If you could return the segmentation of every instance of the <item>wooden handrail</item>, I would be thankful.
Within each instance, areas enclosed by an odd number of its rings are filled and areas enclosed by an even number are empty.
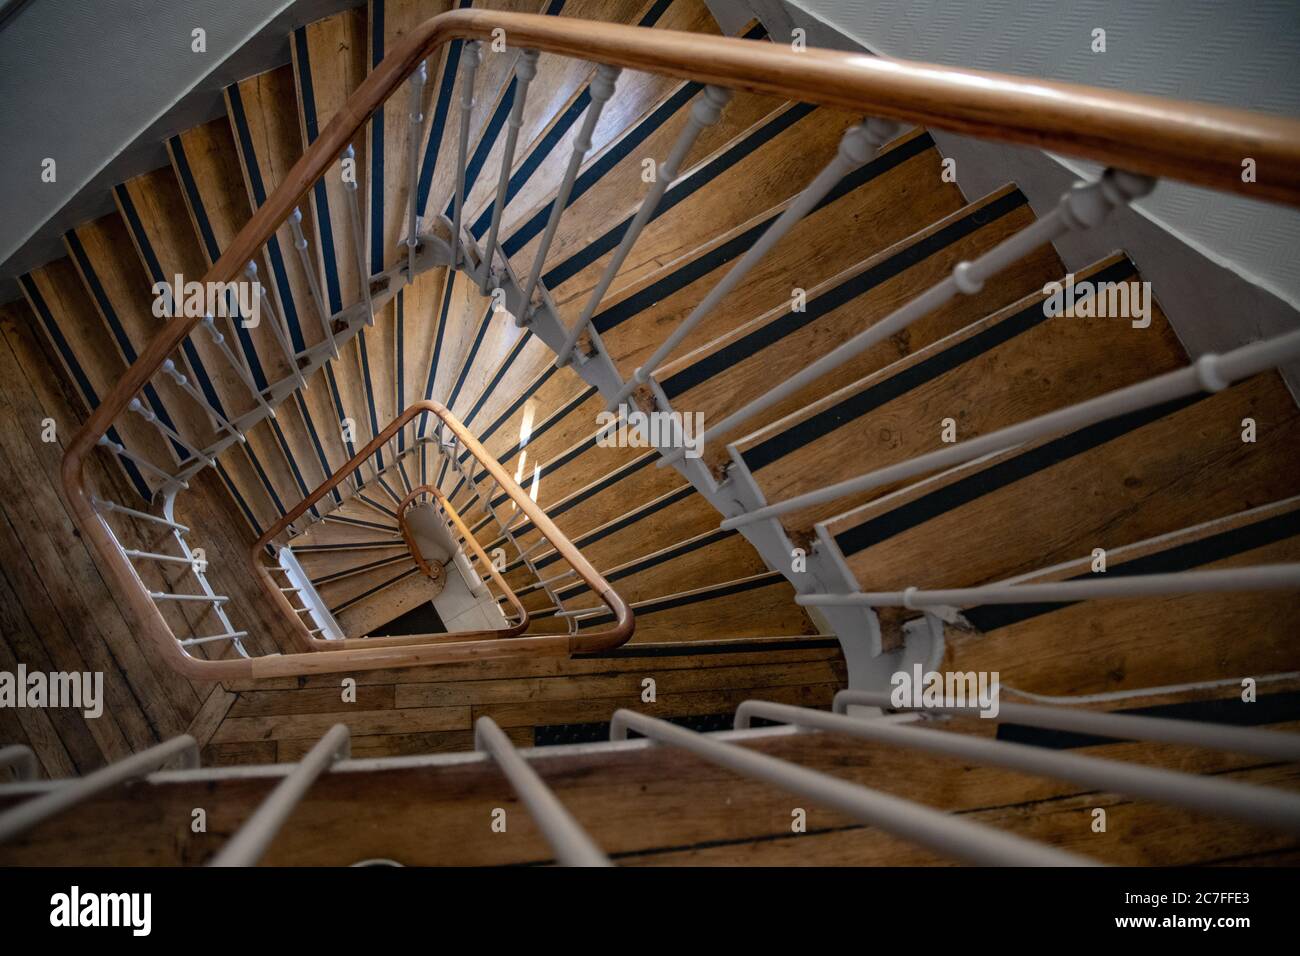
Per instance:
[[[410,31],[349,97],[203,278],[204,283],[234,281],[366,122],[423,61],[452,39],[488,39],[500,28],[515,49],[531,49],[799,101],[810,102],[1006,142],[1034,146],[1097,161],[1131,171],[1300,206],[1300,121],[1221,107],[1026,78],[826,50],[796,50],[781,44],[536,15],[459,9],[433,17]],[[69,508],[132,614],[172,667],[196,677],[296,674],[295,655],[235,661],[200,661],[182,652],[105,522],[90,503],[83,467],[98,441],[199,322],[199,317],[177,316],[168,321],[69,442],[60,473]],[[315,656],[309,670],[335,670],[340,658],[356,652],[352,669],[423,662],[421,655],[460,646],[463,659],[494,653],[477,641],[420,648],[376,647]],[[1256,182],[1242,182],[1242,163],[1255,161]],[[631,633],[631,614],[607,634]],[[559,638],[529,638],[550,643],[561,654]]]
[[[410,506],[420,494],[427,493],[433,495],[481,564],[486,568],[491,579],[526,621],[529,614],[481,546],[447,496],[438,488],[428,483],[412,489],[399,503],[397,514],[400,530],[417,565],[426,576],[432,576],[431,569],[419,549],[418,544],[410,532],[405,516]]]
[[[448,641],[447,635],[420,635],[328,640],[313,636],[270,575],[262,559],[265,549],[297,520],[389,442],[411,420],[426,413],[437,417],[474,459],[496,480],[499,486],[615,615],[615,625],[607,631],[571,635],[573,652],[607,650],[627,642],[634,629],[634,617],[627,604],[513,478],[446,407],[437,401],[425,400],[411,404],[364,447],[268,529],[251,545],[248,555],[252,571],[269,599],[291,620],[290,626],[303,652],[327,651],[336,654],[362,648],[405,647]],[[446,508],[461,533],[513,605],[520,620],[504,629],[458,632],[453,638],[468,643],[509,642],[511,647],[522,646],[515,637],[528,629],[530,614],[497,570],[443,493],[431,486],[421,486],[405,498],[399,507],[399,519],[420,490],[432,491]]]

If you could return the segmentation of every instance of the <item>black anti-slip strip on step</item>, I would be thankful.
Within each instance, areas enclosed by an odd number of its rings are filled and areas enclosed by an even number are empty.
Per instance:
[[[755,472],[950,371],[989,352],[1046,321],[1050,316],[1046,315],[1040,298],[1019,312],[931,357],[915,364],[778,433],[743,453],[743,458],[751,472]],[[1119,283],[1136,277],[1133,265],[1125,259],[1089,277],[1087,281],[1098,283]]]
[[[1088,451],[1203,400],[1206,396],[1199,395],[1167,402],[1152,408],[1135,411],[1076,431],[977,472],[895,508],[875,518],[845,530],[835,537],[836,544],[846,556],[859,552],[993,492]]]
[[[731,537],[739,532],[732,530],[723,530],[719,529],[698,538],[684,542],[674,547],[647,557],[621,568],[603,574],[606,581],[613,583]],[[581,580],[573,584],[556,589],[562,600],[567,600],[590,590],[590,586]]]
[[[531,431],[527,438],[520,441],[497,457],[498,462],[506,462],[547,432],[575,409],[598,393],[596,387],[590,387],[576,395],[553,413],[543,422]],[[489,475],[488,470],[484,467],[474,477],[476,482],[483,482]],[[458,483],[456,491],[461,487]],[[455,491],[451,497],[455,498]]]
[[[701,169],[668,189],[649,221],[654,221],[766,144],[800,120],[811,114],[816,107],[809,104],[797,104],[790,107],[732,148],[708,163]],[[545,273],[542,280],[547,289],[555,289],[617,246],[633,216],[628,216],[621,222]],[[577,186],[570,203],[577,198]],[[612,160],[615,149],[606,155]],[[625,145],[621,140],[618,145],[621,149]],[[624,137],[630,142],[633,137]]]
[[[1220,561],[1300,535],[1300,510],[1293,510],[1164,550],[1155,552],[1107,568],[1106,577],[1175,573],[1200,567]],[[986,605],[972,607],[962,613],[980,632],[989,632],[1081,602],[1033,602],[1034,603]],[[1067,579],[1072,580],[1095,579],[1096,575],[1090,571]]]
[[[839,641],[833,637],[813,637],[774,641],[746,641],[657,644],[628,644],[608,651],[574,654],[574,659],[624,659],[682,657],[725,654],[747,654],[794,650],[839,648]]]
[[[804,312],[792,311],[686,367],[659,383],[670,400],[741,363],[861,296],[999,219],[1028,204],[1025,195],[1015,188],[1005,195],[968,213],[949,225],[907,246],[885,260],[840,283],[808,302]]]
[[[546,513],[553,520],[577,505],[586,501],[607,489],[619,481],[637,472],[658,458],[658,454],[652,452],[625,465],[607,475],[596,484],[580,491],[561,502],[546,509]],[[526,521],[517,528],[512,528],[511,533],[517,538],[532,530],[534,526],[531,521]],[[517,560],[508,567],[513,568],[523,564]],[[503,541],[502,537],[493,542],[494,546]]]
[[[1112,711],[1110,713],[1201,722],[1243,727],[1252,727],[1300,720],[1300,692],[1286,692],[1259,697],[1249,704],[1236,696],[1226,698],[1189,701]],[[996,739],[1060,750],[1102,745],[1128,741],[1121,738],[1110,738],[1001,722],[998,727]]]
[[[605,333],[745,253],[781,213],[773,212],[759,223],[690,261],[636,293],[598,313],[592,320],[598,332]],[[927,132],[899,145],[844,177],[813,210],[810,215],[915,156],[933,147],[933,140]]]
[[[311,583],[315,586],[323,586],[342,579],[369,571],[404,560],[409,560],[409,555],[392,555],[368,563],[328,574],[318,578],[312,578]]]
[[[376,522],[367,521],[350,517],[331,514],[326,514],[323,520],[379,530],[397,532],[398,530],[397,526],[380,524]]]
[[[696,493],[696,489],[690,485],[684,485],[680,489],[626,515],[614,522],[572,540],[575,546],[582,549],[626,528]],[[534,561],[534,566],[540,570],[563,558],[559,551],[553,551],[542,558]]]
[[[589,723],[544,725],[534,727],[534,746],[540,747],[567,744],[606,742],[610,740],[610,721]],[[701,733],[710,733],[734,729],[734,712],[713,714],[663,717],[668,722]],[[775,722],[760,718],[752,718],[751,727],[778,726]],[[635,739],[643,736],[634,730],[628,729],[628,739]],[[611,711],[616,708],[615,702],[611,701]]]
[[[751,591],[777,583],[784,583],[784,577],[778,572],[772,572],[755,578],[669,598],[656,599],[634,607],[634,612],[637,617],[647,617],[654,614],[718,598],[730,596]],[[578,629],[610,623],[614,620],[614,613],[607,611],[597,616],[578,621]]]
[[[391,579],[381,583],[363,593],[352,598],[337,607],[330,608],[332,614],[338,614],[362,600],[375,594],[389,587],[414,574],[419,573],[418,567],[413,567]]]
[[[320,553],[343,552],[347,551],[397,547],[406,548],[405,542],[399,539],[391,541],[369,541],[334,544],[311,545],[295,546],[292,549],[295,555],[307,555]]]
[[[35,282],[27,273],[18,280],[31,301],[46,332],[80,391],[83,399],[89,408],[93,410],[100,404],[96,391],[48,307]],[[140,496],[146,501],[152,500],[152,494],[141,472],[133,462],[121,456],[115,455]],[[108,439],[119,445],[124,444],[115,428],[111,428],[106,432]],[[250,520],[256,528],[250,512],[245,511]]]

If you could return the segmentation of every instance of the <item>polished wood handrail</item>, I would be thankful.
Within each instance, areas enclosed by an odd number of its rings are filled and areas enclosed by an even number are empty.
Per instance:
[[[1131,171],[1300,206],[1300,121],[1232,109],[1014,76],[825,50],[796,50],[781,44],[545,16],[461,9],[433,17],[411,30],[356,89],[204,276],[203,282],[234,281],[366,122],[421,63],[452,39],[487,39],[500,28],[515,49],[531,49],[794,100],[815,103],[1006,142],[1034,146],[1097,161]],[[110,529],[91,504],[84,474],[85,460],[122,412],[199,323],[199,317],[176,316],[167,322],[70,440],[60,473],[71,514],[101,559],[103,569],[146,635],[174,668],[195,677],[298,674],[295,655],[235,661],[200,661],[181,651],[132,566],[122,556]],[[343,655],[357,652],[355,669],[419,662],[435,648],[371,647],[362,651],[317,656],[310,670],[333,670]],[[1255,160],[1256,182],[1242,182],[1242,162]],[[479,647],[459,660],[493,653]],[[472,647],[481,641],[440,647]]]
[[[412,404],[348,461],[253,543],[247,555],[252,573],[274,605],[288,618],[300,652],[249,658],[206,660],[190,656],[182,647],[130,563],[125,558],[104,518],[83,497],[88,513],[82,529],[103,559],[102,568],[117,588],[140,635],[164,663],[189,678],[212,680],[280,677],[431,665],[484,659],[545,656],[562,657],[611,649],[628,641],[634,630],[634,616],[628,605],[508,473],[440,402],[426,400]],[[506,586],[520,620],[504,629],[451,634],[322,640],[313,636],[273,579],[262,558],[268,545],[391,439],[405,424],[425,413],[436,416],[487,471],[616,616],[614,626],[601,632],[530,636],[521,634],[530,625],[528,611]]]
[[[364,447],[268,529],[250,546],[248,557],[254,574],[267,596],[292,622],[291,627],[302,651],[341,653],[360,648],[401,647],[447,640],[446,635],[421,635],[329,640],[313,636],[271,576],[262,558],[267,547],[297,520],[389,442],[408,422],[421,415],[430,414],[439,419],[467,452],[495,479],[498,485],[616,617],[614,625],[608,630],[569,635],[574,653],[607,650],[627,642],[634,630],[634,617],[628,605],[496,459],[491,456],[450,410],[437,401],[427,400],[412,403]],[[515,638],[529,627],[530,616],[441,491],[422,485],[420,490],[432,490],[447,509],[462,534],[514,606],[519,620],[508,628],[458,633],[456,638],[465,642],[509,641],[513,648],[521,645]],[[417,492],[412,492],[399,508],[399,518]]]
[[[465,541],[481,564],[486,568],[491,579],[513,605],[526,623],[529,615],[515,593],[495,566],[448,497],[438,487],[428,484],[423,484],[411,490],[399,503],[397,514],[400,530],[411,554],[417,565],[429,577],[431,570],[409,529],[405,516],[411,505],[420,494],[432,494],[456,528],[457,532]]]
[[[831,106],[1011,143],[1025,144],[1106,163],[1132,171],[1300,206],[1300,121],[1229,108],[1008,75],[819,49],[796,51],[782,44],[539,15],[464,9],[437,15],[411,30],[357,88],[232,241],[203,280],[227,282],[236,278],[368,120],[421,63],[451,39],[489,39],[496,28],[504,31],[514,49],[534,49],[727,87]],[[67,453],[77,464],[200,319],[180,316],[168,322],[74,437]],[[1247,157],[1256,161],[1256,182],[1242,182],[1242,163]]]

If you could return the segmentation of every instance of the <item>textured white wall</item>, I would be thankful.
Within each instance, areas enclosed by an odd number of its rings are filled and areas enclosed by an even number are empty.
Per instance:
[[[786,0],[877,53],[944,64],[1036,76],[1232,106],[1300,117],[1300,3],[1295,0],[892,0]],[[1260,284],[1300,309],[1300,211],[1166,182],[1139,206],[1145,215],[1172,230],[1215,261]],[[1091,30],[1106,29],[1107,53],[1091,52]],[[1093,166],[1058,157],[1074,170],[1092,172]],[[776,5],[770,0],[754,0],[754,9]],[[826,41],[810,34],[809,43]]]
[[[0,258],[2,262],[187,92],[293,1],[285,0],[39,0],[24,7],[0,33],[0,141],[6,145],[0,155],[3,213],[0,217]],[[41,161],[47,156],[57,160],[57,181],[49,185],[40,181]],[[191,31],[198,26],[206,30],[207,53],[191,53]]]

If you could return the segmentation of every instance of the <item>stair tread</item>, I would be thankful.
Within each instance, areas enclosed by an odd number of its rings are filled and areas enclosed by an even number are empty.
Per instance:
[[[1135,328],[1127,317],[1045,316],[1046,294],[1039,290],[998,312],[949,335],[779,421],[732,444],[768,502],[779,501],[862,474],[865,460],[875,469],[944,447],[944,422],[951,419],[954,441],[967,440],[1059,408],[1064,400],[1081,401],[1182,366],[1187,359],[1164,315],[1153,302],[1147,328]],[[815,523],[891,491],[887,486],[782,516],[786,529],[806,534]],[[1113,256],[1078,273],[1075,282],[1122,283],[1135,292],[1140,279],[1131,262],[1121,256]],[[847,447],[859,452],[861,457],[839,454]]]
[[[1099,547],[1114,547],[1173,531],[1300,492],[1300,480],[1286,465],[1285,449],[1300,433],[1300,417],[1278,373],[1269,371],[1210,396],[1184,400],[1061,436],[1055,436],[925,479],[817,525],[824,541],[833,542],[859,581],[871,580],[873,589],[913,586],[970,586],[1027,572]],[[1257,444],[1241,442],[1242,420],[1250,416],[1260,424]]]
[[[917,128],[888,143],[872,161],[844,178],[817,209],[797,222],[781,242],[754,266],[739,287],[724,297],[677,348],[676,355],[688,354],[791,297],[795,287],[808,290],[963,208],[964,202],[956,185],[941,182],[941,159],[928,132]],[[625,379],[650,356],[667,334],[676,328],[790,203],[789,199],[738,225],[710,236],[706,242],[638,281],[622,284],[607,296],[593,321],[609,354]]]
[[[1270,674],[1294,671],[1297,663],[1293,633],[1300,597],[1290,591],[1245,591],[1239,592],[1073,602],[998,605],[964,608],[962,627],[948,627],[946,665],[960,670],[1000,667],[1003,682],[1020,690],[1055,696],[1112,694],[1144,688],[1255,678],[1265,694]],[[1107,550],[1106,574],[1167,573],[1181,570],[1229,568],[1300,560],[1300,499],[1292,499],[1220,518],[1189,531]],[[1059,580],[1092,574],[1092,556],[1023,577],[1025,581]],[[1119,700],[1106,707],[1133,707],[1135,702]]]
[[[697,143],[691,162],[665,194],[655,217],[646,225],[620,271],[620,285],[648,273],[704,244],[720,230],[742,223],[794,194],[818,172],[837,149],[841,134],[857,117],[830,109],[780,103],[740,92],[728,105],[718,130],[733,133],[730,141]],[[623,234],[625,224],[635,213],[646,187],[641,181],[641,157],[663,155],[676,132],[666,124],[613,169],[606,172],[586,192],[571,201],[547,257],[543,280],[557,305],[576,298],[581,307]],[[506,249],[524,272],[531,266],[540,238],[515,251],[513,233]],[[685,109],[678,110],[678,121],[684,121]],[[610,209],[623,209],[623,214],[611,214]]]
[[[102,321],[70,260],[63,257],[37,269],[24,276],[23,291],[33,309],[40,317],[47,337],[59,336],[54,349],[84,400],[92,409],[109,394],[125,372],[125,362],[105,341]],[[109,438],[122,444],[131,452],[169,472],[174,458],[168,445],[155,429],[137,416],[124,413],[116,418]],[[114,454],[140,494],[146,498],[162,483],[158,477]]]
[[[640,601],[631,605],[636,618],[636,629],[631,642],[689,642],[709,633],[724,632],[738,636],[760,635],[775,629],[796,633],[813,634],[818,630],[804,610],[795,604],[793,588],[779,572],[764,572],[743,578],[704,587],[686,589]],[[566,620],[544,613],[534,616],[530,631],[542,633],[567,630]],[[580,630],[597,630],[609,626],[610,614],[606,612],[580,622]]]
[[[1022,193],[1009,185],[808,292],[806,310],[797,313],[789,301],[701,348],[668,364],[656,378],[675,411],[702,414],[707,427],[867,328],[945,277],[958,262],[972,258],[1031,223],[1034,217]],[[979,293],[958,297],[911,324],[907,329],[873,346],[810,385],[710,443],[706,455],[711,465],[721,465],[726,444],[886,365],[1017,300],[1064,273],[1051,246],[1038,249],[988,281]]]
[[[161,322],[153,313],[153,300],[145,291],[151,286],[133,250],[127,228],[116,212],[92,221],[65,234],[65,247],[104,323],[104,338],[112,343],[125,365],[131,365],[151,339]],[[173,461],[178,462],[190,457],[193,449],[203,449],[218,437],[210,419],[195,401],[166,376],[160,375],[154,378],[142,399],[146,406],[186,440],[187,450],[170,442]]]

